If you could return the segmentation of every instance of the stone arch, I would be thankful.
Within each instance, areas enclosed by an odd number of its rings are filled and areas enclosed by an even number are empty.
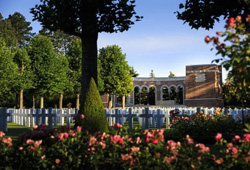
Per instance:
[[[149,98],[149,103],[147,104],[151,105],[155,105],[157,100],[157,90],[156,86],[152,85],[149,87],[148,100]]]
[[[140,104],[140,93],[141,89],[140,86],[136,85],[134,87],[133,95],[133,99],[134,105]]]
[[[169,100],[169,87],[167,85],[163,85],[161,88],[161,101]]]
[[[170,98],[169,96],[170,100],[175,100],[176,102],[177,98],[177,87],[175,85],[171,85],[169,88],[169,94]]]
[[[141,104],[147,105],[148,103],[148,99],[149,87],[145,85],[143,85],[142,87],[141,85],[140,98]]]
[[[142,85],[140,88],[140,89],[145,88],[146,88],[148,94],[149,90],[149,86],[145,85]],[[141,92],[141,91],[140,90],[140,92]]]
[[[177,88],[177,103],[182,104],[184,103],[184,86],[182,85],[178,85]]]

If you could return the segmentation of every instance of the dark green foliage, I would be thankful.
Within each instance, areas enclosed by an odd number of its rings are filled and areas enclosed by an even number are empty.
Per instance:
[[[88,90],[86,94],[86,99],[81,106],[80,110],[80,114],[82,114],[86,117],[83,119],[80,118],[80,117],[76,119],[76,123],[75,126],[82,126],[83,130],[85,130],[85,129],[91,132],[98,132],[96,131],[107,132],[108,130],[108,125],[104,109],[99,92],[98,91],[97,87],[93,78],[91,78],[91,79]]]
[[[225,18],[230,17],[234,17],[238,15],[242,15],[244,19],[250,12],[250,5],[249,0],[186,0],[185,3],[182,3],[179,5],[180,11],[176,12],[177,14],[177,18],[184,21],[184,23],[188,23],[191,28],[193,28],[197,29],[201,27],[207,29],[213,28],[215,21],[220,21],[221,17]]]
[[[30,22],[27,22],[24,16],[18,12],[16,12],[12,15],[9,15],[8,20],[10,20],[12,28],[14,29],[14,37],[15,37],[17,41],[16,42],[16,47],[24,47],[29,41],[34,34],[32,32],[31,34],[32,27],[30,26]]]
[[[70,48],[70,46],[77,38],[74,36],[69,35],[60,30],[54,31],[50,31],[47,29],[43,28],[40,32],[39,30],[39,34],[44,35],[51,38],[51,40],[53,44],[54,49],[57,53],[65,55],[68,51],[68,48]]]
[[[31,12],[34,16],[34,20],[40,21],[44,28],[48,29],[51,31],[61,30],[70,35],[78,36],[82,41],[82,66],[81,89],[81,100],[84,101],[86,97],[86,94],[91,77],[95,78],[96,84],[97,84],[97,41],[99,32],[106,32],[110,33],[127,31],[134,22],[140,20],[142,17],[136,16],[135,7],[135,0],[87,0],[74,0],[70,1],[66,0],[41,0],[40,4],[31,9]]]
[[[184,116],[180,117],[176,116],[171,119],[175,120],[172,124],[172,128],[174,128],[176,132],[177,131],[176,135],[179,135],[182,139],[183,137],[184,139],[187,134],[192,138],[198,142],[209,144],[207,143],[214,143],[215,141],[214,136],[218,133],[222,133],[225,139],[230,140],[236,135],[242,135],[242,126],[241,122],[237,122],[232,118],[226,115],[222,115],[216,114],[213,116],[210,114],[196,113],[189,118]]]
[[[76,94],[80,94],[81,84],[81,66],[82,48],[81,39],[75,39],[68,47],[67,54],[66,52],[66,57],[69,63],[69,75],[70,83],[72,84],[73,88],[73,93]]]
[[[15,47],[15,46],[17,42],[17,40],[15,36],[14,37],[15,31],[11,24],[11,21],[7,19],[0,19],[0,37],[4,40],[7,47]]]

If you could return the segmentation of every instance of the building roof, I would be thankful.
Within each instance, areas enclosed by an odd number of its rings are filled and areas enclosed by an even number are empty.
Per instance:
[[[134,77],[133,80],[136,81],[181,81],[181,80],[185,81],[185,76],[181,76],[179,77],[153,77],[155,78],[147,77]]]

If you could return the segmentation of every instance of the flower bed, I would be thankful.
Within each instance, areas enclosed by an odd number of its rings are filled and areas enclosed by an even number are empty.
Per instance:
[[[224,134],[222,135],[226,138],[224,139],[230,140],[236,135],[242,135],[242,123],[239,121],[237,122],[233,119],[227,115],[222,115],[222,110],[221,112],[220,108],[215,111],[214,115],[210,114],[197,113],[191,116],[192,117],[186,116],[180,116],[176,115],[172,117],[171,128],[174,129],[175,135],[179,136],[179,140],[184,137],[188,134],[196,141],[198,142],[202,142],[207,144],[211,144],[215,143],[214,137],[218,132]],[[169,131],[165,134],[168,135]]]
[[[250,164],[249,160],[250,156],[250,134],[246,134],[242,137],[238,136],[233,137],[232,143],[228,143],[222,138],[222,134],[218,133],[214,139],[217,141],[217,146],[221,149],[221,153],[217,155],[212,154],[209,147],[201,143],[196,143],[187,135],[183,141],[179,142],[171,140],[165,140],[164,134],[164,130],[146,130],[142,133],[128,134],[123,131],[121,125],[115,125],[109,134],[105,133],[98,133],[92,134],[82,130],[79,126],[75,131],[68,128],[56,129],[48,129],[44,124],[34,128],[33,132],[20,137],[16,144],[12,145],[11,138],[6,138],[2,132],[0,132],[0,168],[19,169],[53,169],[228,169],[232,168],[250,169]]]

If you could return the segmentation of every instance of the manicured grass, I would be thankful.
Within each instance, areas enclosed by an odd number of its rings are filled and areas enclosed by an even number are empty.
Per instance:
[[[14,123],[8,122],[7,126],[8,128],[8,133],[7,131],[6,136],[10,137],[14,140],[15,140],[19,137],[18,136],[22,134],[23,133],[32,131],[31,130],[31,128],[20,125],[18,125]]]

